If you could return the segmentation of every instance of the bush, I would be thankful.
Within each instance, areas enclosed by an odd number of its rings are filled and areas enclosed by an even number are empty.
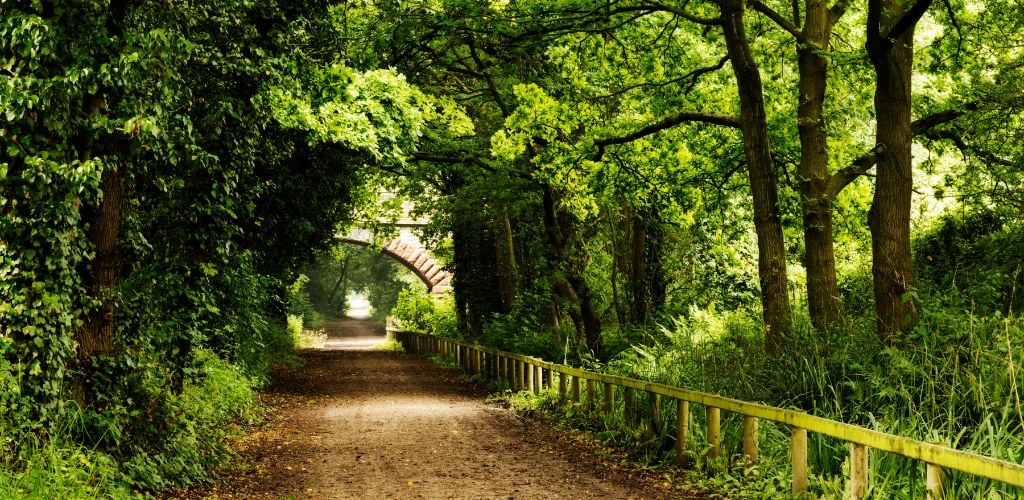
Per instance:
[[[401,327],[437,335],[453,335],[456,331],[456,324],[453,307],[453,302],[450,296],[436,296],[423,292],[414,291],[409,289],[404,289],[399,292],[397,303],[392,310],[392,315],[399,322]]]

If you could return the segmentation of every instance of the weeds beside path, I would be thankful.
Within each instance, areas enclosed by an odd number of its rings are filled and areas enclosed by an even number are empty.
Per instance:
[[[373,321],[348,319],[326,323],[328,337],[325,349],[304,351],[305,366],[279,373],[264,399],[276,408],[270,423],[240,443],[243,467],[215,486],[181,493],[185,498],[278,498],[292,496],[303,498],[680,498],[680,490],[670,491],[650,475],[609,463],[593,454],[590,449],[547,427],[519,418],[507,410],[484,403],[485,392],[461,380],[459,375],[406,354],[377,351],[372,347],[383,339],[383,327]]]

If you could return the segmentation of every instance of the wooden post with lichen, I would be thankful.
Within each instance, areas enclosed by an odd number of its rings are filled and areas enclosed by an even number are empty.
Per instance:
[[[591,413],[594,409],[595,401],[596,381],[587,378],[586,383],[587,390],[586,391],[586,402],[585,409],[587,413]]]
[[[869,484],[868,475],[868,455],[866,446],[855,443],[850,443],[850,496],[851,500],[860,500],[866,498]]]
[[[535,370],[533,365],[527,362],[524,362],[524,369],[526,372],[526,385],[525,389],[530,392],[535,392]]]
[[[945,474],[943,468],[934,464],[926,463],[926,500],[941,500],[945,498]]]
[[[744,416],[743,437],[743,449],[747,465],[756,465],[758,462],[758,419],[751,416]]]
[[[720,455],[721,438],[720,431],[720,409],[716,407],[706,406],[706,416],[707,432],[706,432],[708,443],[710,447],[708,454],[709,459],[713,460],[717,459]]]
[[[516,385],[515,389],[517,392],[522,390],[526,387],[525,370],[526,366],[524,362],[520,360],[515,360],[516,378]]]
[[[648,399],[649,413],[652,430],[656,435],[661,427],[660,404],[660,395],[653,393],[648,393]]]
[[[675,460],[677,464],[682,464],[686,459],[686,446],[688,437],[689,423],[689,402],[684,400],[679,399],[677,402],[677,420],[676,451]]]
[[[603,413],[607,415],[612,413],[614,406],[614,385],[608,381],[603,384],[604,391],[603,404]]]
[[[796,496],[806,492],[809,486],[807,456],[808,458],[808,442],[807,429],[794,427],[791,434],[792,481],[792,494]]]
[[[624,409],[623,420],[628,425],[634,423],[636,410],[635,407],[635,390],[630,387],[624,387]]]

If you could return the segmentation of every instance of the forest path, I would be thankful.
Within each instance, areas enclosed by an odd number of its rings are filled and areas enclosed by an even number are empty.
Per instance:
[[[276,409],[270,423],[242,442],[240,453],[249,466],[229,475],[220,484],[187,493],[185,497],[257,498],[681,498],[684,492],[668,490],[657,478],[598,457],[591,447],[552,429],[517,417],[510,411],[484,402],[485,391],[461,380],[459,375],[407,354],[378,351],[373,347],[384,339],[384,327],[370,319],[349,319],[327,322],[328,341],[324,349],[302,351],[305,366],[280,373],[264,397]]]

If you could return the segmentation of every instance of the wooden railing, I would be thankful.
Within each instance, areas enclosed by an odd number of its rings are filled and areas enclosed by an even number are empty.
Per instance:
[[[758,420],[762,419],[788,425],[791,429],[792,489],[795,496],[808,489],[808,431],[846,441],[850,444],[850,499],[866,498],[869,482],[867,449],[872,448],[923,461],[926,465],[925,482],[928,498],[945,498],[945,470],[950,469],[1024,488],[1024,465],[995,459],[972,453],[873,430],[804,413],[641,380],[589,371],[457,340],[415,332],[401,331],[389,326],[389,333],[402,343],[406,351],[416,354],[436,354],[452,358],[468,372],[503,381],[516,390],[540,391],[557,383],[560,399],[582,404],[587,412],[595,411],[598,383],[603,385],[602,413],[614,412],[615,387],[621,387],[627,415],[634,412],[636,391],[650,392],[649,417],[654,423],[661,423],[660,398],[667,397],[676,400],[676,458],[681,461],[686,455],[691,402],[705,407],[709,459],[718,458],[721,448],[721,410],[743,415],[743,451],[748,464],[758,462]]]

